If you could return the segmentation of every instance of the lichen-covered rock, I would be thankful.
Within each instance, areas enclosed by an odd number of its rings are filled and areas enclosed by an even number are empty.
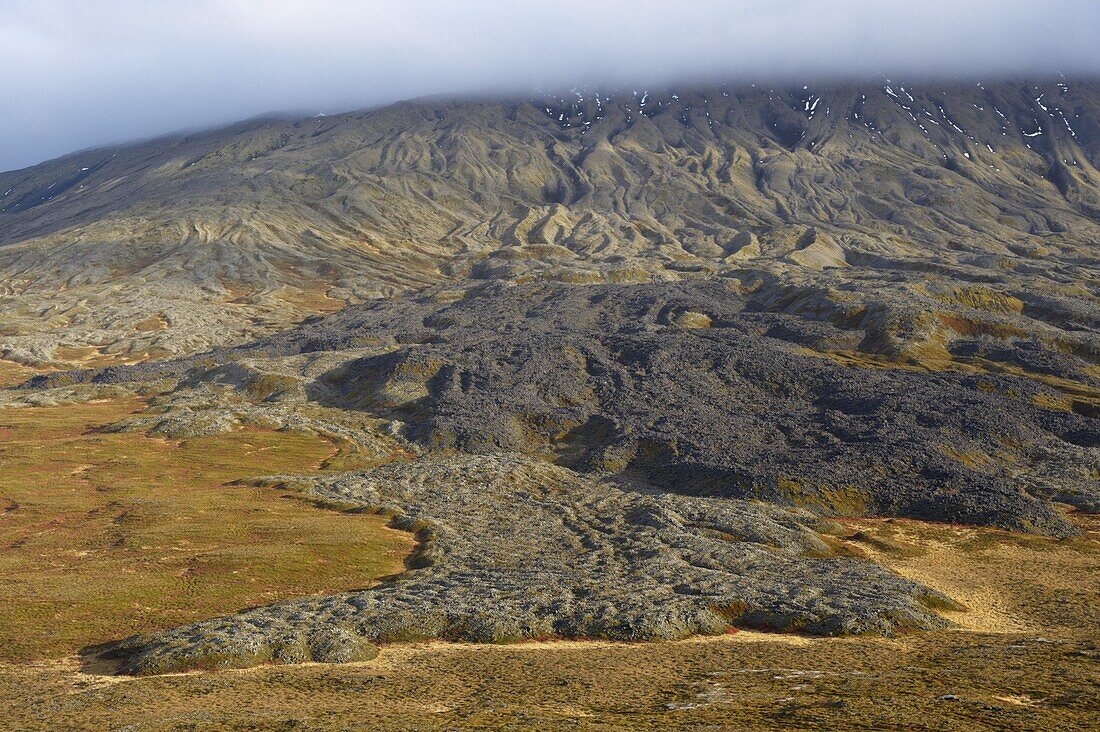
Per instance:
[[[950,599],[866,561],[828,556],[828,548],[817,532],[831,527],[813,513],[739,500],[653,494],[627,482],[589,479],[572,471],[528,458],[496,456],[456,456],[415,460],[337,476],[299,479],[302,488],[321,500],[393,513],[397,526],[418,527],[421,544],[414,570],[371,590],[291,601],[169,631],[131,638],[98,652],[119,661],[122,672],[138,674],[254,662],[333,661],[369,659],[376,643],[432,638],[504,643],[542,637],[598,637],[625,640],[677,639],[695,634],[717,634],[732,625],[829,635],[858,633],[889,634],[901,629],[930,629],[946,625],[932,607],[954,607]]]
[[[371,590],[303,599],[119,642],[105,651],[128,674],[223,665],[367,657],[375,644],[430,638],[500,642],[543,637],[666,639],[721,631],[732,625],[819,634],[879,633],[944,626],[936,611],[957,606],[948,598],[869,563],[833,554],[829,516],[900,516],[970,523],[1062,536],[1073,531],[1051,501],[1096,507],[1100,424],[1084,407],[1093,396],[1092,366],[1080,356],[1044,348],[1041,356],[1018,344],[949,351],[936,322],[896,301],[852,302],[831,287],[754,289],[732,279],[696,282],[606,286],[536,285],[482,288],[462,297],[401,299],[346,310],[257,343],[184,361],[120,367],[77,376],[95,385],[172,379],[179,385],[148,412],[122,426],[178,434],[249,422],[338,436],[389,464],[370,470],[294,481],[321,501],[389,513],[422,541],[405,574]],[[276,399],[253,383],[291,385]],[[923,348],[929,363],[905,361]],[[981,359],[1002,356],[1000,372]]]

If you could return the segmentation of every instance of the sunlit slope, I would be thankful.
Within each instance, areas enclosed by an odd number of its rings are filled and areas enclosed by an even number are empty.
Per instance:
[[[894,266],[932,271],[1033,271],[1072,280],[1074,268],[1095,261],[1093,244],[1100,239],[1100,85],[1093,81],[1056,79],[1042,82],[910,84],[886,80],[858,85],[718,86],[696,89],[581,91],[522,99],[422,100],[367,112],[306,119],[260,119],[216,131],[82,153],[0,176],[0,303],[7,316],[0,328],[0,356],[30,363],[107,357],[126,361],[196,350],[233,341],[351,302],[438,283],[541,278],[580,283],[680,278],[750,268],[796,277],[834,267],[877,270]]]

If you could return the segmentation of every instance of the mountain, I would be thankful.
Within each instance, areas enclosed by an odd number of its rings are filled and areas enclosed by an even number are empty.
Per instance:
[[[367,589],[302,598],[86,649],[85,660],[135,674],[276,662],[365,660],[379,644],[430,638],[490,642],[552,637],[666,639],[743,627],[823,634],[884,634],[946,627],[957,599],[870,561],[841,521],[852,517],[947,522],[1071,540],[1082,531],[1071,514],[1100,511],[1100,82],[1056,78],[1048,81],[717,86],[679,90],[580,91],[525,99],[426,100],[334,117],[256,120],[221,130],[81,153],[0,177],[0,357],[44,372],[0,396],[8,407],[141,395],[143,409],[105,429],[187,439],[248,426],[311,433],[341,444],[345,471],[263,479],[327,506],[388,514],[419,543],[405,571]]]
[[[490,280],[509,282],[621,283],[725,277],[758,284],[757,301],[771,308],[809,308],[822,317],[848,317],[853,299],[875,300],[879,319],[906,321],[883,327],[865,349],[888,354],[925,352],[947,327],[908,313],[905,297],[958,300],[1006,318],[1026,316],[1016,327],[1075,353],[1096,355],[1096,244],[1100,236],[1100,84],[1090,78],[988,83],[879,83],[582,91],[520,99],[430,99],[370,111],[305,119],[259,119],[218,130],[75,154],[0,177],[0,357],[30,365],[101,365],[186,354],[249,339],[350,303],[433,288],[460,290]],[[959,329],[988,333],[993,326],[958,323]],[[986,303],[989,286],[1009,299]]]

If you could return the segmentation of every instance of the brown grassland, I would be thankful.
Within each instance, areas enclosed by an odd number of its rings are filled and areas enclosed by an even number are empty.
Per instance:
[[[142,407],[138,400],[0,411],[0,728],[18,730],[391,730],[498,729],[1083,729],[1100,727],[1100,626],[1095,608],[1100,607],[1100,521],[1079,515],[1083,536],[1061,541],[996,531],[888,520],[850,520],[846,553],[875,559],[965,602],[970,611],[951,614],[955,630],[891,638],[811,638],[746,632],[671,643],[550,642],[500,646],[435,643],[388,646],[373,662],[331,666],[312,664],[129,679],[83,673],[75,653],[86,645],[298,595],[361,587],[400,569],[412,542],[379,517],[330,511],[278,492],[234,483],[248,476],[315,469],[337,449],[318,437],[252,429],[180,442],[130,433],[110,434],[96,429]]]
[[[251,429],[181,442],[129,433],[106,433],[95,430],[144,406],[140,400],[131,400],[0,411],[0,658],[10,662],[71,655],[85,645],[305,594],[330,592],[368,585],[377,577],[399,571],[412,543],[407,534],[386,528],[384,518],[341,514],[233,481],[258,475],[313,470],[335,451],[332,444],[318,437]]]

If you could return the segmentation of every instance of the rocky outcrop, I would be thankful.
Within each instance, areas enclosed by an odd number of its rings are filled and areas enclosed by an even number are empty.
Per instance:
[[[573,637],[651,640],[720,633],[733,625],[820,634],[879,633],[944,627],[933,608],[956,607],[951,600],[863,560],[828,558],[831,550],[819,534],[839,528],[813,514],[753,502],[654,494],[620,481],[593,481],[566,469],[527,458],[496,456],[465,456],[394,464],[370,471],[308,480],[303,489],[331,505],[392,513],[397,526],[418,532],[421,543],[405,574],[372,590],[297,600],[124,641],[91,651],[101,661],[114,659],[123,673],[140,674],[274,662],[361,660],[370,657],[371,644],[436,638],[484,642],[509,642],[535,638]]]
[[[674,638],[738,626],[821,634],[876,633],[943,627],[937,609],[959,609],[952,600],[839,550],[837,516],[894,516],[987,525],[1060,536],[1073,532],[1053,502],[1096,510],[1095,472],[1100,464],[1100,422],[1071,402],[1090,403],[1097,390],[1087,360],[1039,347],[958,337],[936,370],[857,350],[881,319],[843,316],[845,304],[829,298],[783,297],[783,312],[759,309],[761,289],[716,279],[706,282],[602,286],[538,285],[482,288],[455,302],[446,297],[407,298],[352,308],[242,348],[213,352],[199,358],[43,378],[35,386],[82,379],[94,389],[147,382],[177,384],[154,408],[118,427],[173,434],[216,431],[244,422],[316,431],[359,444],[377,468],[334,475],[274,478],[338,509],[384,512],[421,541],[405,573],[370,590],[297,600],[90,649],[88,654],[137,674],[206,667],[367,657],[377,644],[427,638],[501,642],[543,637]],[[1029,366],[1015,374],[996,371],[1014,364]]]

